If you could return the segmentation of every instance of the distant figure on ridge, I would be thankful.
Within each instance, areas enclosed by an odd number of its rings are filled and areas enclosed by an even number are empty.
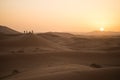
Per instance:
[[[26,31],[24,31],[24,34],[26,34]]]
[[[32,29],[32,35],[34,33]]]
[[[34,33],[33,29],[32,31],[24,31],[24,34],[34,34]]]

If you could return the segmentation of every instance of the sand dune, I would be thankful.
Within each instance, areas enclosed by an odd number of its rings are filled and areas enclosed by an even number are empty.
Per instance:
[[[102,37],[104,38],[98,37],[92,37],[92,38],[85,36],[79,36],[63,33],[59,34],[61,33],[42,33],[37,35],[33,34],[29,34],[25,35],[27,34],[17,36],[7,37],[10,39],[6,39],[0,40],[0,46],[2,47],[6,46],[4,47],[34,47],[49,48],[57,50],[61,49],[59,50],[75,51],[88,51],[88,50],[93,52],[96,51],[103,52],[108,50],[109,52],[109,49],[114,49],[116,48],[119,52],[120,45],[120,41],[119,43],[120,37]]]
[[[70,50],[65,47],[66,46],[60,45],[52,41],[53,40],[55,39],[47,39],[42,36],[38,36],[34,34],[30,34],[26,35],[27,34],[23,35],[17,37],[13,37],[13,38],[0,41],[0,45],[3,49],[5,46],[5,48],[9,47],[7,48],[12,47],[10,48],[14,47],[12,48],[16,47],[17,49],[19,47],[23,47],[21,48],[26,47],[26,48],[29,47],[37,47],[42,49],[43,47],[43,49],[46,48],[52,49],[55,50]]]
[[[100,32],[102,31],[92,31],[94,32],[90,32],[86,33],[86,35],[90,35],[99,36],[111,36],[112,35],[113,36],[120,35],[120,32],[116,32],[108,31]]]
[[[0,34],[9,34],[7,35],[14,34],[20,34],[20,32],[16,31],[5,26],[1,26],[0,24]]]
[[[32,33],[26,34],[12,35],[4,34],[6,35],[1,34],[0,37],[0,79],[3,80],[118,80],[120,79],[119,74],[120,76],[120,62],[119,64],[120,58],[120,36],[97,36],[79,35],[75,35],[67,33],[47,32],[49,33],[31,34]]]

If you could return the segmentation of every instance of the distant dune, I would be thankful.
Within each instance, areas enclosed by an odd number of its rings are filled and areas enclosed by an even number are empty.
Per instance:
[[[22,47],[20,48],[27,47],[25,48],[30,47],[39,47],[40,49],[47,48],[58,51],[64,50],[62,51],[74,51],[93,52],[95,51],[99,53],[100,50],[100,52],[103,51],[109,51],[109,49],[112,49],[112,51],[117,51],[115,50],[119,51],[120,45],[120,41],[119,43],[120,38],[117,34],[117,36],[100,36],[102,37],[97,36],[93,37],[95,36],[82,35],[82,36],[75,35],[68,33],[62,33],[52,32],[47,32],[49,33],[32,34],[23,34],[16,36],[2,36],[0,42],[0,46],[1,48],[8,47],[15,48]]]
[[[23,48],[36,47],[40,49],[45,49],[46,48],[47,49],[48,48],[52,50],[59,50],[57,51],[64,50],[62,51],[66,50],[69,50],[67,47],[61,44],[59,44],[60,40],[58,39],[62,38],[58,36],[56,39],[56,41],[57,41],[59,42],[55,42],[55,38],[53,38],[53,34],[51,37],[51,35],[41,34],[43,35],[29,34],[23,34],[25,35],[20,35],[16,37],[17,36],[13,37],[12,37],[8,39],[4,39],[0,41],[0,47],[3,48],[11,48],[9,47],[14,48],[21,48],[19,47]],[[65,39],[62,39],[63,43]]]
[[[108,36],[112,36],[110,35],[114,36],[118,36],[119,35],[120,37],[120,32],[107,31],[102,31],[104,32],[98,31],[92,31],[94,32],[89,32],[84,35],[91,35],[102,36],[106,36],[104,35]]]
[[[20,32],[14,30],[5,26],[1,26],[0,24],[0,34],[20,34]]]

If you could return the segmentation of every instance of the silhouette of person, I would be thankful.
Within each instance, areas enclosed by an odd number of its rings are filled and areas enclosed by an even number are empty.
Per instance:
[[[34,33],[32,29],[32,35]]]
[[[26,31],[24,31],[24,34],[26,34]]]

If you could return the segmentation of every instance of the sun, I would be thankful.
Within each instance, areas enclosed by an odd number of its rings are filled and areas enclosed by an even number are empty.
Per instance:
[[[100,27],[100,31],[103,32],[104,31],[104,27]]]

